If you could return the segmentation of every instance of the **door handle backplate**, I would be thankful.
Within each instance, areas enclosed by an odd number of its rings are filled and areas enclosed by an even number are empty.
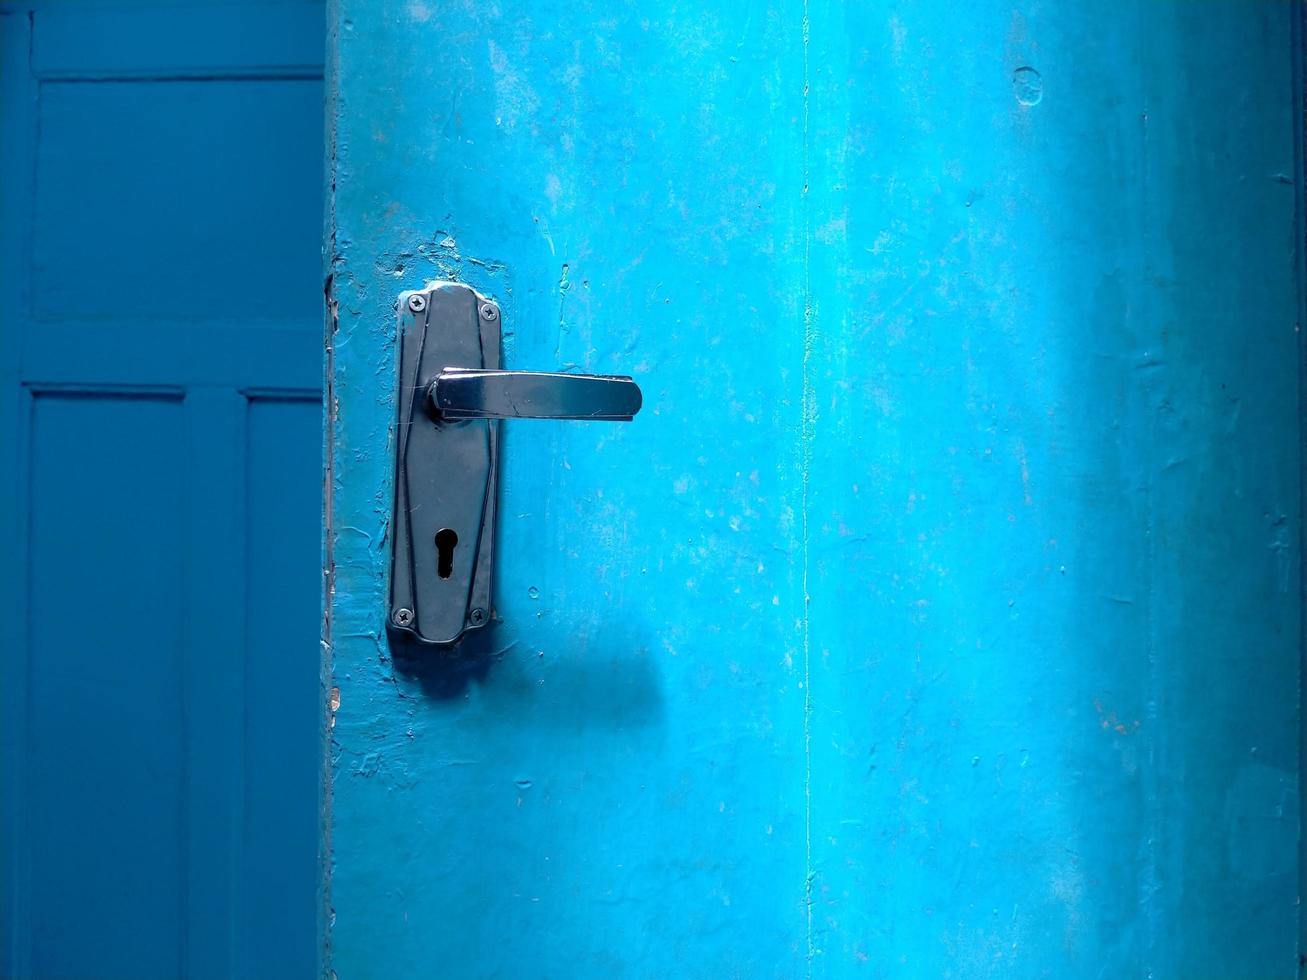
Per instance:
[[[501,313],[497,304],[462,283],[436,282],[422,290],[402,293],[398,305],[398,384],[391,572],[388,623],[391,629],[427,644],[451,645],[468,631],[484,627],[491,619],[499,445],[497,420],[518,418],[628,421],[641,409],[641,391],[630,377],[505,371],[501,369]]]

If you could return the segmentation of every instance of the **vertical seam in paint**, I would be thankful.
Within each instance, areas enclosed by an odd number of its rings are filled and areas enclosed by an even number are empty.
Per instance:
[[[806,922],[806,974],[810,979],[815,952],[813,926],[812,800],[811,717],[812,713],[809,570],[809,488],[814,420],[812,410],[813,393],[810,372],[814,318],[811,285],[811,207],[809,195],[809,167],[810,147],[809,130],[810,96],[809,57],[810,23],[808,0],[803,0],[802,37],[803,98],[802,107],[802,163],[803,273],[804,322],[801,379],[801,417],[800,440],[801,494],[802,603],[801,627],[804,683],[803,723],[805,772],[804,777],[805,808],[804,813],[805,862],[804,903]]]
[[[1156,775],[1165,764],[1163,757],[1165,746],[1159,723],[1161,690],[1158,667],[1154,586],[1157,556],[1155,500],[1156,494],[1156,452],[1158,444],[1158,418],[1152,400],[1154,387],[1148,374],[1141,379],[1139,395],[1148,418],[1146,456],[1148,461],[1144,470],[1144,631],[1147,677],[1148,716],[1150,720],[1149,769],[1153,783],[1145,786],[1147,797],[1144,810],[1144,829],[1146,900],[1144,919],[1146,939],[1143,955],[1144,977],[1155,978],[1157,944],[1159,929],[1158,895],[1160,890],[1158,868],[1158,841],[1163,822],[1162,804]],[[1149,132],[1149,77],[1145,77],[1140,134],[1141,179],[1139,210],[1143,223],[1141,237],[1147,244],[1151,215]],[[1145,305],[1144,324],[1151,323],[1153,287],[1149,284],[1140,299]],[[1146,243],[1143,261],[1146,282],[1152,283],[1151,251]],[[1142,7],[1137,10],[1142,36],[1147,36],[1146,12]],[[1152,347],[1152,337],[1143,337],[1146,350]]]

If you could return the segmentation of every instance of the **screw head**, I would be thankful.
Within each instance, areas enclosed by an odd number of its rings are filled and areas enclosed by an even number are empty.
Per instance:
[[[485,610],[479,607],[471,609],[469,616],[469,621],[474,625],[480,625],[485,622],[486,616]]]
[[[393,622],[398,626],[405,627],[409,625],[413,622],[414,616],[413,611],[407,608],[400,608],[395,611],[392,617]]]
[[[481,305],[480,310],[481,316],[488,321],[492,321],[496,319],[498,315],[496,307],[491,304],[487,303]]]
[[[409,297],[408,305],[411,311],[415,313],[420,313],[426,309],[427,303],[425,296],[421,294],[414,294]]]

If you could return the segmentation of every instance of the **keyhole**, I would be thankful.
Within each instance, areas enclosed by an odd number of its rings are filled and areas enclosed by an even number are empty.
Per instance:
[[[435,542],[437,550],[437,569],[440,579],[447,579],[452,575],[453,555],[458,542],[458,537],[455,531],[447,527],[438,531],[435,536]]]

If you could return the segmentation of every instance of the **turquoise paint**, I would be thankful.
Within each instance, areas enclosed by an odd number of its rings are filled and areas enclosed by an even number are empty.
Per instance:
[[[1286,5],[929,5],[867,9],[834,0],[728,7],[691,2],[618,13],[597,3],[370,4],[341,0],[333,7],[333,205],[328,638],[340,700],[333,731],[331,957],[338,976],[572,976],[1289,976],[1297,969],[1299,813],[1301,223],[1297,27]],[[523,424],[506,427],[495,626],[456,656],[396,657],[384,636],[395,295],[432,278],[462,278],[503,304],[509,367],[635,373],[646,393],[646,411],[630,426]]]

